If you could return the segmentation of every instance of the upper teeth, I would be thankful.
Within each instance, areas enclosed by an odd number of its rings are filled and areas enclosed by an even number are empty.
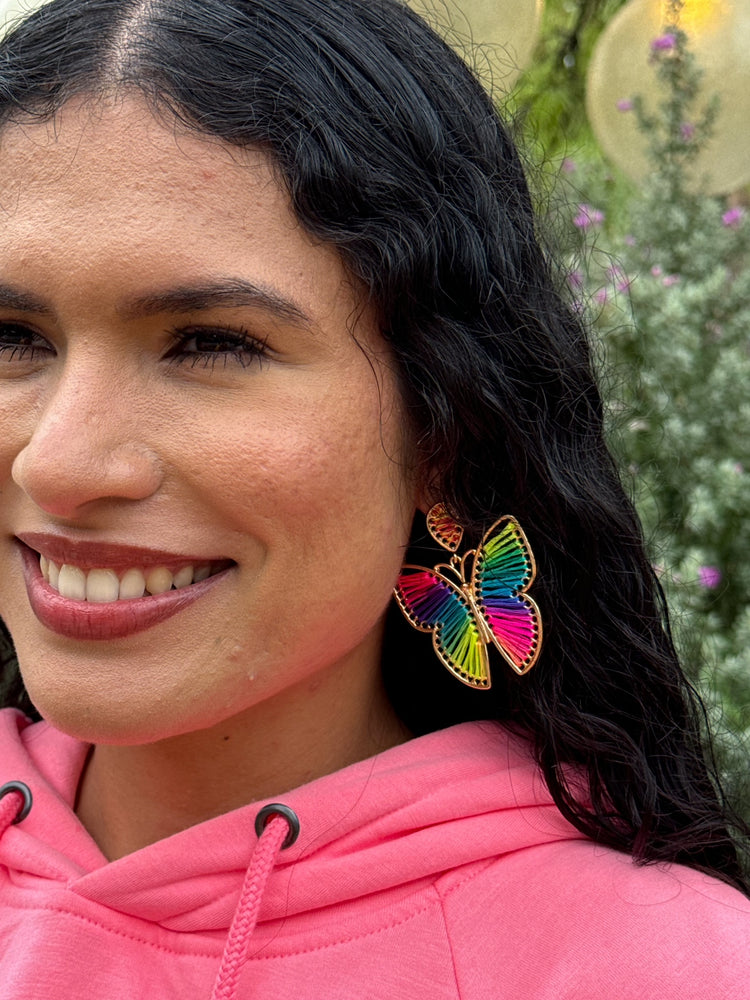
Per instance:
[[[44,580],[63,597],[74,600],[104,603],[143,597],[146,593],[153,595],[166,592],[173,588],[179,589],[205,579],[211,575],[211,565],[185,566],[173,573],[166,567],[154,567],[145,571],[135,567],[118,574],[110,569],[94,569],[87,571],[70,564],[59,565],[40,555],[40,567]]]

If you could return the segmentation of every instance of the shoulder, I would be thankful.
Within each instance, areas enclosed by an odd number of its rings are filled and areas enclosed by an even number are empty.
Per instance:
[[[500,982],[518,1000],[673,1000],[744,1000],[750,992],[750,900],[727,885],[680,865],[635,865],[630,857],[583,840],[556,842],[502,856],[469,879],[455,872],[439,882],[447,931],[451,942],[459,983],[463,981],[465,998],[482,997],[482,983]]]

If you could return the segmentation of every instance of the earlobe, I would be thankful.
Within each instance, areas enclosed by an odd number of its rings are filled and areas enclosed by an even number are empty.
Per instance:
[[[429,468],[419,475],[417,484],[416,497],[416,507],[425,517],[431,509],[441,500],[440,477],[436,469]]]

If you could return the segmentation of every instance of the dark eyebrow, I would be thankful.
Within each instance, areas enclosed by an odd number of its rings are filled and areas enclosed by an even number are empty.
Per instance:
[[[220,281],[161,290],[131,299],[118,310],[125,318],[133,319],[163,313],[187,313],[218,307],[235,308],[249,306],[262,309],[283,320],[309,327],[313,325],[309,316],[292,301],[274,291],[239,278],[228,278]]]
[[[237,308],[249,306],[262,309],[285,321],[308,327],[315,325],[310,317],[295,303],[274,291],[239,278],[230,278],[219,281],[159,290],[131,299],[119,308],[118,312],[126,319],[135,319],[165,313],[189,313],[217,307]],[[0,307],[44,315],[53,315],[53,308],[42,298],[0,282]]]
[[[8,285],[0,283],[0,307],[39,314],[52,315],[52,309],[44,300],[30,293],[23,292]]]

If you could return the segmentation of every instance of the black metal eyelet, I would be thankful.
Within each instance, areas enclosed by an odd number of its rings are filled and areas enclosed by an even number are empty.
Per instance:
[[[255,834],[260,837],[265,827],[274,816],[279,815],[285,819],[289,828],[289,832],[281,846],[282,850],[286,849],[294,844],[300,833],[300,822],[295,812],[289,807],[281,803],[271,803],[262,808],[258,813],[255,820]]]
[[[33,799],[31,791],[27,785],[20,781],[9,781],[0,788],[0,800],[11,792],[15,791],[22,795],[24,802],[17,814],[11,825],[16,825],[23,821],[28,815],[31,809],[33,803]]]

